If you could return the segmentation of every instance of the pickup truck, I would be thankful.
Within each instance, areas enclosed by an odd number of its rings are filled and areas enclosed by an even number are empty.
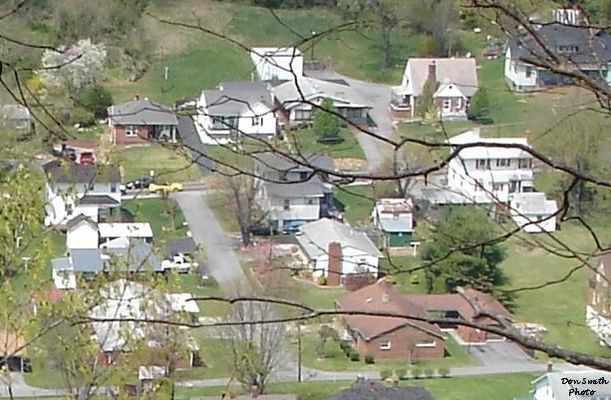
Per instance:
[[[178,254],[162,261],[161,266],[164,271],[171,270],[175,270],[179,273],[188,273],[192,269],[197,268],[198,263],[185,256],[181,254]]]

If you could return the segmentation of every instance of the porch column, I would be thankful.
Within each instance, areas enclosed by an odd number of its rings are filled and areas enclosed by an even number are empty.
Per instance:
[[[172,143],[175,143],[176,141],[176,130],[177,130],[176,126],[172,126],[171,131]]]

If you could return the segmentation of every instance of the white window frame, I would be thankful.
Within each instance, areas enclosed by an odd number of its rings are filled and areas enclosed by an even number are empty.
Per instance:
[[[253,116],[251,120],[252,120],[252,126],[258,126],[262,125],[262,118],[258,116]]]
[[[388,351],[392,349],[392,344],[390,340],[385,340],[387,341],[380,341],[379,344],[379,350],[386,351]]]
[[[422,348],[431,348],[436,347],[436,343],[437,344],[435,340],[427,342],[419,342],[415,344],[415,347]]]
[[[443,105],[442,106],[444,111],[450,111],[451,109],[451,99],[449,98],[443,98],[442,103],[443,101]]]
[[[496,159],[496,166],[499,167],[510,167],[511,165],[511,159],[505,158],[499,158],[501,159]]]
[[[291,203],[290,199],[284,199],[283,202],[283,209],[288,211],[289,209],[290,211],[290,207]]]
[[[132,125],[129,125],[125,127],[125,136],[130,137],[137,137],[138,135],[138,131],[137,127]]]
[[[490,168],[490,159],[476,159],[476,169],[484,170]]]
[[[532,167],[532,160],[528,158],[520,158],[518,161],[518,168],[521,169],[531,169]]]

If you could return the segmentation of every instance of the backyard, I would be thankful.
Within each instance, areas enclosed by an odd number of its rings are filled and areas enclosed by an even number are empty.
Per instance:
[[[317,136],[313,130],[309,129],[302,129],[294,131],[289,135],[288,140],[290,147],[302,154],[311,153],[318,153],[327,152],[334,158],[346,158],[365,159],[365,155],[354,133],[348,129],[341,129],[340,134],[341,142],[330,144],[319,143]]]
[[[185,218],[178,204],[173,199],[153,198],[151,199],[142,199],[124,200],[123,207],[127,212],[133,216],[135,222],[150,222],[156,242],[162,243],[166,240],[185,237],[188,230]]]

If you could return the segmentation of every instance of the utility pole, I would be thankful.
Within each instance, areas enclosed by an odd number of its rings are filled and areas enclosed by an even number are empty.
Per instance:
[[[314,44],[315,46],[314,37],[316,36],[316,32],[314,31],[312,31],[312,36],[311,53],[311,59],[313,62],[314,58]]]
[[[298,374],[297,379],[300,384],[302,381],[302,353],[301,332],[301,324],[299,323],[297,324],[298,342]]]

